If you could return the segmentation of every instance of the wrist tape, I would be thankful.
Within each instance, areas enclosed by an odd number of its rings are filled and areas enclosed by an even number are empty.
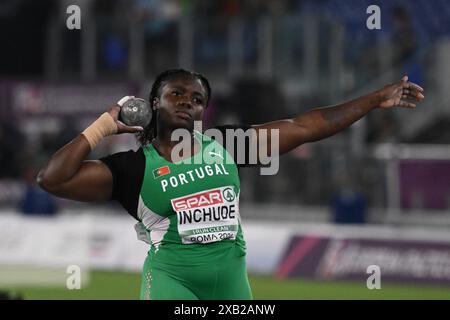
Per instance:
[[[88,141],[92,151],[101,140],[101,139],[107,136],[117,133],[118,128],[114,120],[111,115],[107,112],[105,112],[87,128],[82,132],[82,133]]]

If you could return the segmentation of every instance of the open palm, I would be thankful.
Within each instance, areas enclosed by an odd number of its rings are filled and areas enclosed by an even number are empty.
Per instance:
[[[418,85],[414,83],[408,81],[408,77],[404,76],[401,81],[390,85],[386,86],[378,92],[381,98],[380,108],[402,107],[409,108],[415,108],[417,105],[412,101],[419,102],[424,99],[424,94],[423,96],[424,89]]]

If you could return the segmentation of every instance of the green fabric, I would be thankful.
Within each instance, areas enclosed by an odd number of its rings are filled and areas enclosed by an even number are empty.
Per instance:
[[[202,150],[189,159],[190,163],[183,162],[173,163],[161,157],[152,144],[143,149],[146,160],[145,174],[140,194],[140,200],[138,208],[138,216],[141,222],[137,226],[138,234],[142,240],[147,241],[151,246],[144,268],[142,283],[141,298],[170,299],[227,299],[250,299],[251,295],[245,268],[245,259],[246,247],[240,222],[239,207],[240,184],[237,166],[232,157],[223,146],[212,139],[195,131],[195,136],[202,146]]]
[[[202,265],[190,266],[154,265],[152,262],[152,255],[150,254],[145,261],[142,276],[142,280],[140,298],[144,300],[248,300],[253,299],[252,294],[247,276],[245,257],[236,245],[224,250],[221,261],[206,263]]]

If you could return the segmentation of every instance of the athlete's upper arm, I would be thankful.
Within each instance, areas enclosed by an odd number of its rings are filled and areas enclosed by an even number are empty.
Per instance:
[[[277,156],[288,152],[303,143],[308,142],[310,137],[307,129],[291,119],[285,119],[251,126],[247,125],[229,125],[213,127],[222,133],[224,137],[223,141],[224,147],[229,145],[224,141],[228,138],[235,138],[231,145],[235,148],[227,151],[233,155],[235,160],[240,167],[244,166],[267,165],[268,157]],[[240,131],[234,131],[235,133],[229,137],[226,133],[227,128],[232,130],[243,129]],[[238,159],[245,159],[244,163],[239,162]],[[243,135],[238,138],[238,133]],[[239,153],[245,152],[244,155]]]
[[[113,185],[113,177],[111,172],[107,165],[105,165],[102,161],[96,160],[87,160],[82,163],[80,168],[74,176],[68,181],[58,185],[58,187],[48,191],[57,196],[73,200],[82,201],[100,201],[109,200],[111,197]]]
[[[279,155],[281,155],[290,151],[302,144],[310,141],[310,136],[308,130],[292,119],[284,119],[257,125],[252,125],[252,128],[256,129],[256,135],[253,136],[258,146],[264,145],[267,140],[267,149],[270,154],[270,150],[277,150]],[[272,143],[278,143],[278,147],[275,149]],[[279,138],[275,139],[276,135]]]

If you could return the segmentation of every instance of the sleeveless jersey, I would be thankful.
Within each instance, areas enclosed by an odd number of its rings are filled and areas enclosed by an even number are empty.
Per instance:
[[[225,257],[230,250],[237,250],[237,255],[245,255],[245,243],[242,232],[239,210],[239,202],[240,186],[238,169],[232,157],[224,147],[213,139],[198,132],[194,131],[194,135],[202,147],[194,156],[179,162],[173,163],[160,156],[152,144],[144,147],[145,163],[145,171],[139,197],[137,216],[139,221],[135,226],[139,239],[145,241],[151,245],[150,254],[153,264],[178,265],[192,265],[205,264]]]

